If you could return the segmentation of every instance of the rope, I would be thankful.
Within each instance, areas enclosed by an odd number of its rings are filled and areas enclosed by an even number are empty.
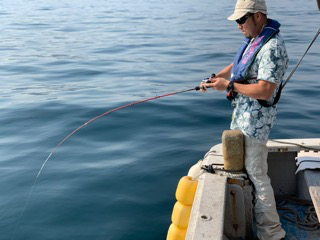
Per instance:
[[[320,224],[314,207],[311,201],[304,200],[292,197],[284,197],[286,198],[282,198],[282,202],[277,204],[277,209],[283,211],[280,215],[282,218],[288,221],[293,223],[299,228],[306,231],[314,231],[320,228]],[[304,215],[302,218],[299,214],[298,211],[292,208],[286,207],[284,207],[284,206],[286,202],[289,202],[300,205],[303,205],[308,209],[304,211]]]
[[[210,164],[212,165],[204,165],[200,168],[206,172],[214,174],[217,174],[221,176],[226,176],[230,178],[238,179],[241,178],[248,179],[248,178],[247,174],[246,174],[241,171],[235,171],[227,170],[223,168],[221,168],[213,167],[214,164]]]

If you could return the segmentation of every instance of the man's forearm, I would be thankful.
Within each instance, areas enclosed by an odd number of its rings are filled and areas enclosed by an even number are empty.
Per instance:
[[[230,77],[233,64],[231,62],[231,64],[227,66],[222,70],[218,73],[217,72],[216,77],[221,77],[227,79],[231,78]]]
[[[261,80],[256,83],[250,84],[244,84],[234,83],[234,91],[242,94],[249,97],[257,99],[265,100],[269,99],[272,95],[273,92],[277,86],[276,84]]]

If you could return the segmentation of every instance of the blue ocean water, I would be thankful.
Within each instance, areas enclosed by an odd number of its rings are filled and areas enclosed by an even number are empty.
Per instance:
[[[26,240],[61,239],[164,240],[171,221],[170,217],[175,200],[174,194],[178,180],[187,173],[189,167],[202,157],[211,146],[220,142],[222,132],[230,127],[231,109],[229,102],[225,98],[225,93],[210,91],[204,94],[195,91],[163,98],[123,109],[101,118],[83,128],[66,141],[47,162],[36,183],[22,216],[22,211],[40,168],[49,154],[62,139],[75,129],[94,117],[119,106],[144,99],[197,86],[200,80],[230,63],[243,37],[234,22],[225,19],[232,13],[235,1],[147,0],[93,0],[89,1],[73,0],[1,0],[0,5],[1,35],[0,52],[1,84],[0,127],[0,239],[22,239]],[[278,118],[269,138],[315,138],[320,136],[318,121],[320,116],[319,99],[319,62],[320,43],[318,38],[284,90],[278,109]],[[282,22],[282,35],[286,41],[290,59],[288,75],[300,58],[320,26],[320,15],[315,1],[289,0],[280,1],[268,0],[269,16]]]

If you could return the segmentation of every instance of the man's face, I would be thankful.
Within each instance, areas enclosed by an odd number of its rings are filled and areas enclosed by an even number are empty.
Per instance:
[[[255,14],[246,14],[246,15],[236,21],[238,25],[238,27],[241,31],[244,36],[248,38],[255,38],[258,34],[260,32],[257,32],[257,27],[254,17],[255,19]]]

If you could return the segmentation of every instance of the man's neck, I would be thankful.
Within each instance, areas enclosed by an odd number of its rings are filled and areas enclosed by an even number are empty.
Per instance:
[[[256,23],[257,25],[257,30],[255,36],[253,36],[253,40],[254,39],[262,32],[264,28],[267,24],[267,19],[266,19],[260,23]]]

